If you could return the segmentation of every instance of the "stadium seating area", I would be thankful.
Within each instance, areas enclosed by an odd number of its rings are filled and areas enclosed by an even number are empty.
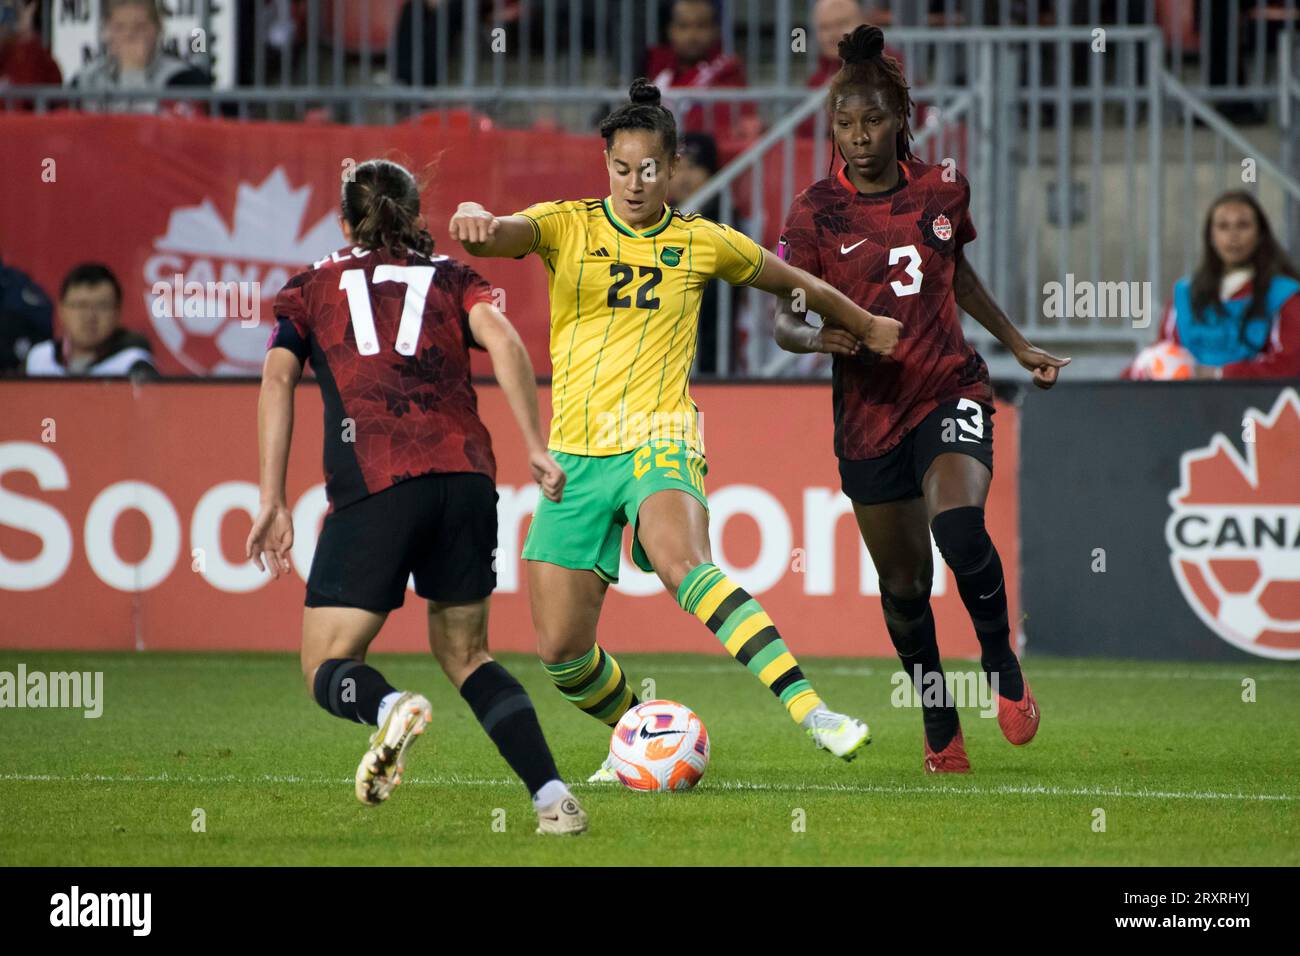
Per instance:
[[[1290,171],[1298,153],[1293,55],[1297,9],[1293,0],[928,0],[783,0],[779,2],[634,0],[618,3],[548,0],[250,0],[195,3],[169,17],[147,0],[62,5],[46,1],[5,4],[0,34],[0,118],[68,113],[161,114],[171,121],[303,124],[302,137],[326,143],[335,127],[412,127],[426,136],[415,155],[443,150],[449,134],[528,131],[539,148],[558,137],[588,137],[634,76],[647,74],[663,88],[683,130],[707,139],[712,179],[678,202],[739,226],[773,249],[792,196],[831,168],[823,109],[816,94],[837,68],[836,38],[857,21],[879,24],[912,82],[919,156],[932,163],[950,160],[971,179],[983,241],[974,252],[992,288],[1039,335],[1081,355],[1075,374],[1105,378],[1119,373],[1145,343],[1174,278],[1197,265],[1199,221],[1214,195],[1242,182],[1242,163],[1257,171],[1243,185],[1259,195],[1286,247],[1294,249],[1300,232],[1300,188]],[[770,315],[728,287],[708,302],[698,372],[707,375],[825,375],[824,357],[790,357],[770,344]],[[1149,283],[1151,306],[1144,315],[1050,314],[1043,307],[1047,283],[1066,279]],[[0,256],[51,297],[69,267],[104,254],[74,256],[64,262],[26,261],[17,227],[0,228]],[[1000,375],[1014,369],[977,326],[970,330]],[[123,324],[152,338],[155,351],[170,352],[142,316],[126,310]],[[165,353],[160,364],[171,375],[194,372],[193,365]],[[222,202],[212,182],[190,201]],[[229,174],[263,177],[271,171],[230,167]],[[514,196],[486,195],[496,206],[519,205]],[[485,145],[502,164],[522,161]],[[112,269],[137,271],[125,254]]]

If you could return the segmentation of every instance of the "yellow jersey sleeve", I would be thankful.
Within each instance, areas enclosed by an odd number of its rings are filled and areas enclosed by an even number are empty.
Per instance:
[[[573,202],[540,202],[513,214],[525,218],[533,227],[533,241],[524,256],[536,252],[544,259],[552,259],[554,255],[562,246],[568,230],[572,228],[581,212],[581,207]]]
[[[746,235],[724,224],[708,221],[703,230],[714,250],[714,276],[733,285],[749,285],[756,279],[762,270],[764,249]]]

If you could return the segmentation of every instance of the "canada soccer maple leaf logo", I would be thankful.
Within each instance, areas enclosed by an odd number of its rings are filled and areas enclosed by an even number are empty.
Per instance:
[[[324,215],[312,224],[304,223],[312,192],[311,186],[294,187],[282,167],[277,167],[259,184],[238,182],[230,225],[210,197],[200,204],[171,210],[166,233],[154,240],[154,252],[144,267],[145,305],[158,338],[172,355],[193,374],[258,374],[264,355],[274,296],[292,275],[308,267],[315,259],[346,244],[333,215]],[[213,290],[228,283],[256,302],[256,321],[231,314],[227,298]],[[180,283],[185,292],[179,309],[152,291],[158,282],[168,286]]]
[[[1300,398],[1293,387],[1282,390],[1268,414],[1252,408],[1245,412],[1242,425],[1243,456],[1224,434],[1215,434],[1207,446],[1182,453],[1180,463],[1181,485],[1170,494],[1171,515],[1165,528],[1172,568],[1183,595],[1202,621],[1224,640],[1251,653],[1271,658],[1300,659]]]

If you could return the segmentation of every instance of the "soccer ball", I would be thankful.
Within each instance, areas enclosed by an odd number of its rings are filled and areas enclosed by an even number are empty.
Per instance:
[[[665,700],[655,700],[642,703],[626,712],[615,726],[610,743],[610,759],[612,768],[625,786],[639,791],[688,790],[698,783],[709,763],[710,747],[708,734],[700,718],[683,704]]]
[[[1189,351],[1172,342],[1162,341],[1143,349],[1134,360],[1133,367],[1136,378],[1144,380],[1155,380],[1166,381],[1191,379],[1195,368],[1195,360]]]

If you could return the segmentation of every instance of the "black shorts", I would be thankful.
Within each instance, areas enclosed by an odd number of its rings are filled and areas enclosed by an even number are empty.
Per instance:
[[[965,454],[983,463],[993,473],[993,407],[970,399],[959,399],[942,403],[929,414],[890,451],[876,458],[857,460],[839,459],[839,467],[844,495],[861,504],[876,504],[923,496],[922,481],[927,470],[939,455],[947,453]]]
[[[403,605],[409,575],[414,575],[416,594],[425,599],[450,602],[469,602],[486,598],[495,587],[494,552],[497,546],[497,494],[493,480],[479,473],[427,474],[401,482],[327,515],[317,544],[307,584],[306,607],[353,607],[382,613]]]

